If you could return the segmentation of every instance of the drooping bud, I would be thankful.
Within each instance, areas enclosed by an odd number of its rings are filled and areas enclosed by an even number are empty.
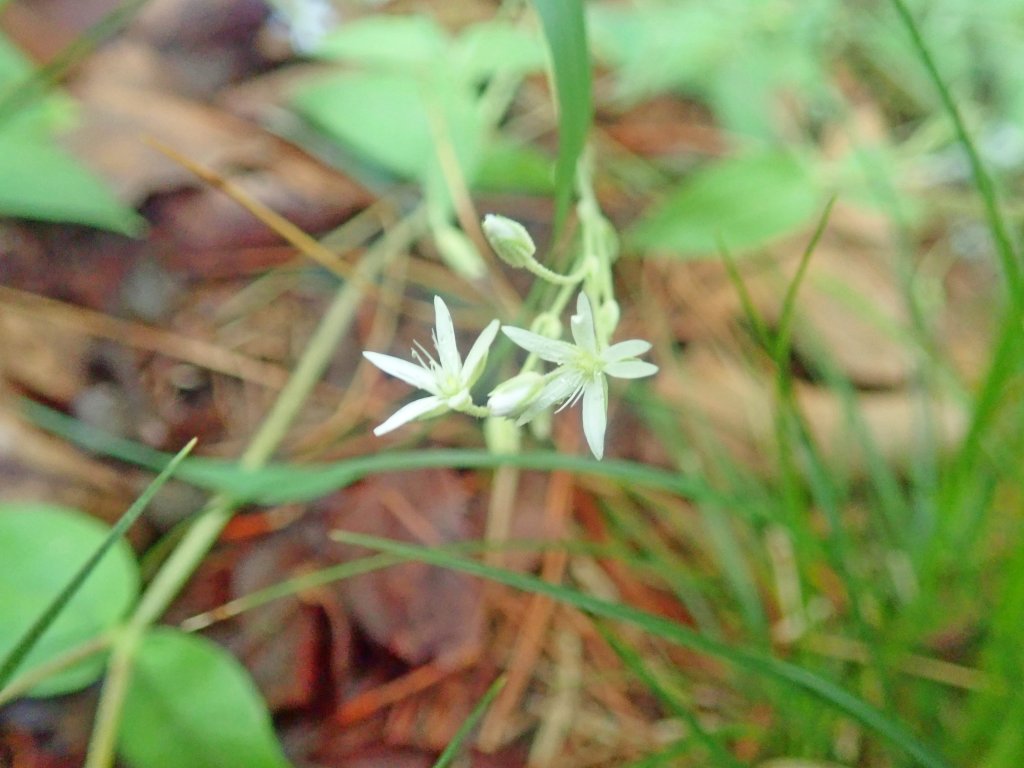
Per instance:
[[[508,416],[517,414],[530,404],[542,388],[544,377],[537,373],[528,371],[519,374],[500,384],[488,396],[488,408],[494,416]]]
[[[596,324],[599,330],[599,335],[606,339],[610,338],[618,325],[621,313],[618,303],[613,299],[609,299],[601,304],[596,320]]]
[[[533,262],[536,247],[526,228],[518,222],[503,216],[488,213],[484,218],[482,224],[482,229],[487,240],[498,257],[511,266],[521,268]]]

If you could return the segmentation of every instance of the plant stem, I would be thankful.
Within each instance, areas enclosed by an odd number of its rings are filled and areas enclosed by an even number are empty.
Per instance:
[[[155,576],[115,644],[110,668],[103,689],[85,768],[108,768],[113,762],[117,728],[128,685],[134,652],[145,629],[160,617],[205,556],[235,511],[236,501],[228,494],[217,494],[209,502]],[[322,319],[289,380],[240,459],[241,466],[255,472],[269,460],[333,356],[334,350],[349,329],[366,284],[419,234],[424,218],[422,210],[417,209],[392,228],[384,238],[365,255],[359,268],[350,281],[342,285]]]

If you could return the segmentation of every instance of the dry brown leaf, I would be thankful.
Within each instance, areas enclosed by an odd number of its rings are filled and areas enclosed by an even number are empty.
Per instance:
[[[478,580],[451,570],[418,563],[408,563],[345,581],[340,588],[353,618],[371,638],[408,663],[417,665],[431,660],[460,659],[475,650],[482,641],[482,592]],[[466,539],[470,534],[467,518],[469,499],[455,471],[433,469],[396,473],[371,478],[352,490],[323,502],[331,528],[436,546]],[[337,546],[333,550],[348,560],[360,552],[354,548]]]

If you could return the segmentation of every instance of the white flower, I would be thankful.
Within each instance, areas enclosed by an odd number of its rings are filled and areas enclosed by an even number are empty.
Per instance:
[[[596,458],[602,459],[607,417],[607,376],[630,379],[653,375],[659,369],[654,365],[635,358],[651,349],[651,343],[637,339],[628,340],[605,347],[598,342],[593,312],[585,294],[581,292],[578,297],[576,314],[571,317],[571,330],[575,344],[548,338],[520,328],[505,326],[501,330],[517,345],[558,366],[547,375],[544,386],[519,418],[518,423],[524,424],[549,407],[561,401],[562,408],[573,406],[581,397],[583,401],[583,428],[589,446]]]
[[[432,335],[437,354],[437,361],[421,344],[412,350],[413,362],[388,355],[367,351],[363,353],[368,360],[383,371],[429,393],[429,396],[414,401],[404,406],[373,431],[379,437],[412,420],[441,414],[449,410],[464,411],[473,407],[470,389],[483,371],[488,351],[498,331],[499,321],[493,320],[481,333],[463,363],[457,347],[454,328],[450,312],[441,298],[435,296],[436,329]]]

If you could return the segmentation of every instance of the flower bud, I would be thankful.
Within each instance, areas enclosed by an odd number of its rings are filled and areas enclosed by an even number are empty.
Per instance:
[[[503,261],[513,267],[521,268],[533,262],[536,247],[526,228],[521,224],[509,218],[493,214],[488,214],[483,218],[482,229],[487,240],[498,257]]]
[[[500,384],[488,396],[488,408],[494,416],[507,416],[514,415],[530,404],[542,387],[544,379],[541,375],[535,372],[523,372]]]
[[[619,305],[613,298],[604,302],[599,308],[597,322],[598,328],[602,331],[604,336],[610,338],[614,332],[619,322],[621,313]]]

